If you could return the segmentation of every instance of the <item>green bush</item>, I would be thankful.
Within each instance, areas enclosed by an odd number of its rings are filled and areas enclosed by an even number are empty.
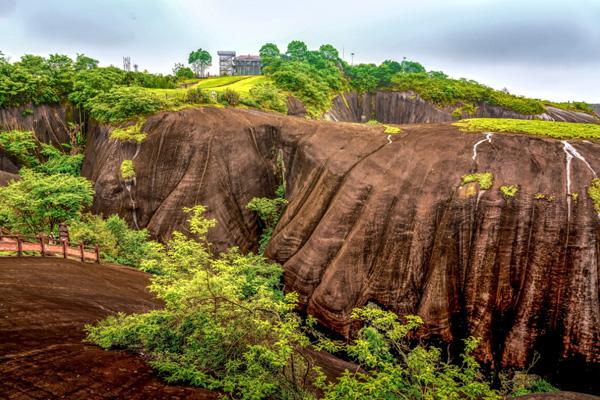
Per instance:
[[[133,163],[133,160],[123,160],[120,167],[121,178],[124,180],[129,180],[135,178],[136,174]]]
[[[117,215],[113,215],[104,221],[100,216],[85,214],[81,219],[72,221],[69,227],[71,241],[76,242],[82,242],[87,245],[99,245],[101,257],[106,261],[138,268],[151,273],[158,273],[151,266],[152,260],[156,257],[162,246],[158,243],[151,241],[147,230],[136,230],[130,229],[125,221]],[[143,267],[144,263],[148,264]]]
[[[254,198],[247,204],[246,208],[250,210],[255,211],[264,225],[261,236],[259,240],[259,251],[262,255],[282,214],[287,201],[284,198],[278,197],[273,199],[267,198]]]
[[[39,165],[39,160],[37,155],[39,144],[33,132],[28,131],[11,130],[13,131],[0,132],[0,147],[6,154],[14,159],[18,162],[27,167],[33,167]]]
[[[222,92],[218,94],[221,102],[223,102],[230,106],[236,106],[240,104],[240,94],[234,90],[227,88]]]
[[[516,185],[504,185],[499,188],[499,189],[502,194],[506,199],[514,197],[518,192],[520,188]]]
[[[110,133],[110,139],[126,142],[128,141],[140,143],[146,139],[147,135],[146,133],[142,132],[142,127],[145,121],[146,120],[140,120],[135,123],[125,127],[114,128]]]
[[[131,119],[135,117],[144,116],[155,112],[161,109],[164,105],[159,97],[148,91],[138,87],[116,87],[107,92],[99,94],[86,102],[86,106],[89,110],[91,117],[103,123],[120,123]]]
[[[476,173],[464,175],[461,180],[462,184],[463,185],[474,182],[478,183],[480,188],[483,190],[487,190],[491,188],[493,184],[493,174],[489,172],[482,172],[480,173]]]
[[[186,91],[185,100],[187,103],[196,104],[209,104],[215,102],[211,95],[209,91],[204,90],[200,88],[191,88]]]
[[[92,203],[93,193],[91,182],[84,178],[63,174],[47,175],[24,168],[20,170],[21,179],[10,183],[6,186],[0,188],[0,209],[4,210],[4,219],[10,222],[8,228],[13,231],[30,234],[45,233],[53,232],[59,223],[69,223],[79,218],[81,211]]]
[[[600,214],[600,178],[596,178],[591,181],[589,188],[588,186],[588,188],[587,192],[590,198],[592,199],[596,212]]]
[[[275,111],[282,113],[287,113],[288,110],[285,96],[278,90],[276,86],[269,82],[265,83],[259,84],[251,88],[249,92],[250,98],[256,105],[256,107]]]

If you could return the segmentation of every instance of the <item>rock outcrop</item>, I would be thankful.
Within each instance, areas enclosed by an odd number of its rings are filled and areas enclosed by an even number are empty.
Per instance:
[[[308,120],[252,110],[204,108],[157,114],[148,118],[143,128],[149,137],[140,145],[115,142],[108,138],[110,127],[89,125],[84,174],[94,181],[96,194],[93,210],[104,214],[119,213],[133,225],[147,227],[154,236],[165,240],[173,228],[185,231],[183,207],[201,203],[208,206],[208,216],[218,219],[218,226],[210,235],[217,251],[234,244],[245,251],[254,249],[261,229],[256,216],[244,207],[255,196],[273,196],[276,188],[284,178],[288,205],[267,248],[267,255],[284,265],[286,289],[300,293],[300,307],[316,316],[324,325],[342,335],[351,335],[354,328],[350,319],[351,309],[372,302],[400,314],[419,314],[425,319],[433,340],[442,340],[458,350],[462,339],[471,335],[483,339],[477,356],[489,366],[525,367],[536,350],[543,356],[540,364],[549,372],[556,372],[567,388],[599,388],[593,378],[600,373],[599,218],[586,190],[600,169],[600,144],[583,141],[567,142],[515,134],[462,133],[449,124],[407,125],[396,135],[385,135],[382,127]],[[461,186],[461,176],[475,172],[492,172],[495,181],[491,189],[483,190],[475,183]],[[120,180],[119,167],[123,159],[133,159],[136,177],[132,183]],[[517,195],[504,197],[499,189],[503,185],[518,185]]]
[[[284,265],[286,289],[299,292],[301,305],[328,327],[344,335],[352,334],[351,309],[373,302],[399,314],[421,314],[434,337],[456,345],[469,334],[483,338],[478,357],[491,366],[526,366],[535,350],[540,352],[548,369],[577,367],[581,377],[598,371],[600,328],[598,229],[600,220],[585,190],[600,169],[600,144],[579,141],[571,143],[522,135],[463,133],[448,124],[402,126],[402,134],[388,137],[379,127],[312,121],[254,111],[205,108],[158,114],[148,119],[144,128],[149,137],[138,149],[107,140],[104,127],[90,138],[85,171],[95,182],[97,194],[94,210],[107,214],[117,212],[132,220],[135,212],[139,226],[147,226],[153,234],[163,238],[172,228],[184,229],[182,207],[204,202],[220,225],[211,235],[220,249],[235,244],[245,250],[254,248],[258,232],[257,218],[244,207],[252,197],[272,195],[278,183],[277,153],[282,160],[289,204],[268,246],[267,255]],[[130,196],[117,174],[121,159],[135,157],[136,183]],[[492,172],[495,186],[483,191],[476,184],[460,185],[462,175],[475,172]],[[514,197],[504,197],[498,187],[516,184],[520,189]]]
[[[439,108],[412,92],[386,91],[379,91],[372,93],[362,93],[351,92],[336,96],[333,101],[331,110],[325,114],[325,119],[350,122],[366,122],[370,119],[385,123],[394,123],[398,124],[447,122],[457,119],[452,116],[455,107]],[[525,115],[497,106],[486,104],[478,104],[474,117],[499,118],[534,119],[557,121],[587,123],[600,123],[600,119],[586,113],[563,110],[555,107],[547,106],[544,113],[536,115]]]

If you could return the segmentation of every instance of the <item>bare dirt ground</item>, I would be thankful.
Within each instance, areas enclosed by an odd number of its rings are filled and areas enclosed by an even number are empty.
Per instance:
[[[85,338],[84,325],[116,312],[143,312],[161,305],[147,290],[148,275],[130,268],[107,265],[86,264],[57,258],[3,257],[0,261],[0,399],[184,399],[213,399],[218,395],[203,389],[167,385],[155,376],[140,356],[122,351],[105,351],[95,346],[81,342]]]

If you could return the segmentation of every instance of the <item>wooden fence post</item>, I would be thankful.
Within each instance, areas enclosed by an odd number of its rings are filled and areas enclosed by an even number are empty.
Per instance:
[[[81,262],[85,262],[84,247],[84,246],[83,242],[80,242],[79,245],[80,252]]]
[[[40,242],[41,254],[42,257],[45,257],[46,255],[45,240],[43,235],[40,235],[39,238]]]
[[[96,259],[96,263],[98,264],[100,263],[99,246],[97,245],[95,245],[95,251]]]
[[[21,257],[22,255],[22,243],[21,238],[19,234],[16,235],[17,241],[17,249],[18,257]]]
[[[63,239],[62,241],[61,239],[62,244],[63,254],[63,258],[67,259],[67,241]]]

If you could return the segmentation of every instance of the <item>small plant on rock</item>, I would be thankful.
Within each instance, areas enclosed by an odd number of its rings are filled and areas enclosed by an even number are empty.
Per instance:
[[[135,178],[136,174],[133,163],[133,160],[123,160],[121,164],[120,169],[121,176],[123,180],[129,180]]]
[[[493,185],[493,174],[489,172],[477,172],[479,173],[468,174],[462,176],[462,185],[474,182],[479,184],[481,190],[486,190],[490,189]]]
[[[596,212],[600,213],[600,178],[596,178],[591,181],[590,187],[589,185],[588,190],[588,194],[591,199],[592,199]]]
[[[516,185],[504,185],[500,187],[500,190],[505,199],[511,198],[515,196],[518,192],[520,188]]]

